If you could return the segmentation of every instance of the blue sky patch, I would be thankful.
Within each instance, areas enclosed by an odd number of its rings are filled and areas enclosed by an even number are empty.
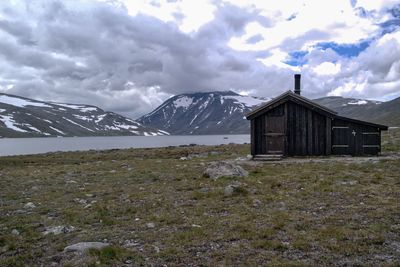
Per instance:
[[[285,63],[292,66],[301,66],[307,63],[307,60],[303,57],[308,54],[308,51],[295,51],[289,53],[290,58],[283,63]]]
[[[389,20],[380,24],[380,25],[383,29],[382,31],[382,35],[387,34],[385,33],[390,33],[399,29],[400,27],[400,19],[392,19],[390,20]]]
[[[359,43],[353,44],[338,44],[334,42],[326,42],[320,43],[315,46],[318,49],[325,50],[330,48],[331,49],[341,56],[348,57],[348,58],[355,57],[357,56],[369,46],[371,41],[369,40],[367,41],[363,41]]]

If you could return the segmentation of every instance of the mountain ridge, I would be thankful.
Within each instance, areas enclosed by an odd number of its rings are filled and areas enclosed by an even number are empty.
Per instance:
[[[231,91],[217,92],[192,93],[176,95],[168,99],[151,112],[141,117],[137,120],[144,125],[159,128],[174,134],[247,134],[250,130],[249,122],[245,119],[244,115],[249,112],[258,105],[265,103],[272,99],[249,96],[243,96]],[[385,102],[355,98],[346,98],[334,96],[330,96],[311,100],[317,103],[335,111],[340,115],[343,116],[366,121],[394,126],[400,125],[400,98]]]
[[[50,102],[40,101],[36,100],[9,94],[0,93],[0,137],[51,137],[60,136],[64,137],[77,136],[143,135],[166,135],[170,133],[149,127],[146,127],[135,121],[113,112],[109,112],[93,105]]]

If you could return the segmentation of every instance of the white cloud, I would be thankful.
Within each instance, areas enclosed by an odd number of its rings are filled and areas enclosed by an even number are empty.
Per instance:
[[[202,1],[190,0],[174,1],[134,0],[76,0],[72,1],[50,0],[32,1],[24,0],[0,1],[0,91],[46,100],[93,104],[134,118],[150,111],[171,95],[198,91],[229,90],[261,96],[272,97],[293,88],[292,74],[301,71],[303,94],[309,97],[320,97],[326,94],[384,99],[400,95],[400,32],[398,25],[391,28],[392,32],[382,35],[381,23],[394,18],[387,10],[399,1],[353,1],[354,5],[348,0],[332,1],[310,0],[298,1],[286,0],[274,1],[242,0],[222,1],[214,0]],[[354,57],[343,56],[332,48],[320,49],[314,45],[320,42],[355,44],[365,39],[370,41],[369,47]],[[300,57],[303,66],[291,66],[284,62],[290,61],[292,53],[300,50],[308,52]]]
[[[180,30],[186,33],[189,33],[193,31],[197,31],[200,27],[214,18],[213,14],[217,8],[212,4],[210,0],[198,1],[194,0],[176,1],[168,1],[164,0],[160,1],[148,0],[121,0],[131,16],[135,16],[140,13],[143,13],[157,18],[165,22],[171,22],[175,23],[179,26]]]
[[[368,38],[379,29],[374,20],[358,16],[348,0],[333,1],[307,0],[293,5],[291,0],[289,4],[284,1],[272,1],[279,4],[272,4],[268,1],[256,1],[267,3],[263,5],[255,3],[253,4],[262,9],[261,13],[268,14],[280,14],[272,17],[274,22],[273,27],[265,27],[257,23],[249,24],[246,28],[246,32],[243,36],[237,37],[233,37],[230,41],[230,46],[238,50],[257,50],[275,48],[280,46],[285,40],[298,38],[306,34],[311,30],[325,33],[318,36],[314,35],[298,45],[297,50],[307,50],[313,45],[318,42],[323,42],[334,41],[340,43],[352,43],[357,42],[362,39]],[[264,36],[264,40],[254,44],[247,44],[245,40],[257,33]],[[291,13],[296,15],[293,19],[287,20]],[[287,5],[290,8],[283,8]],[[286,12],[279,12],[286,9]],[[284,50],[286,48],[280,47]]]
[[[328,93],[328,96],[339,96],[348,95],[349,93],[353,93],[353,95],[356,91],[359,94],[363,92],[366,86],[366,83],[357,83],[350,81],[351,82],[347,82]]]
[[[313,70],[316,74],[321,75],[334,75],[340,72],[341,69],[341,65],[338,63],[339,64],[335,64],[330,62],[324,62],[319,65],[313,68]]]

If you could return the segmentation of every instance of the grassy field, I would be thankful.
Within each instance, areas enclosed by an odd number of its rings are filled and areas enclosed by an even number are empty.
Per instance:
[[[332,158],[323,162],[307,161],[301,162],[259,163],[243,160],[249,152],[249,145],[200,146],[151,149],[137,149],[46,154],[42,155],[6,157],[0,158],[0,266],[163,266],[257,266],[313,266],[317,265],[344,266],[400,266],[400,130],[392,130],[383,137],[383,157],[357,161]],[[203,173],[209,162],[229,160],[249,171],[249,176],[242,178],[225,177],[215,180],[203,177]],[[81,255],[63,251],[66,246],[82,241],[105,241],[112,245],[100,250],[93,250]],[[225,187],[238,181],[242,185],[231,195],[224,194]],[[43,234],[53,226],[67,226],[61,234]],[[23,207],[31,201],[36,207]],[[190,155],[189,160],[180,160]]]

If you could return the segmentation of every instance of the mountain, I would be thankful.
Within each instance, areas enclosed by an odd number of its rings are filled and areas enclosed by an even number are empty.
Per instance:
[[[269,100],[248,96],[242,96],[229,90],[228,92],[215,92],[184,94],[175,96],[167,100],[152,112],[139,118],[138,121],[144,125],[159,128],[174,134],[226,134],[249,133],[249,123],[243,115],[253,109],[253,107]]]
[[[254,107],[270,100],[270,99],[247,96],[242,96],[229,90],[228,92],[215,92],[184,94],[175,96],[167,100],[152,112],[139,118],[138,121],[144,125],[164,130],[174,134],[245,134],[249,133],[249,123],[244,116],[247,112],[251,111]],[[337,112],[343,116],[387,125],[394,126],[400,126],[400,98],[386,102],[350,98],[336,97],[326,97],[313,100],[319,104],[323,105]]]
[[[75,104],[58,103],[38,101],[22,97],[6,94],[0,94],[0,137],[32,137],[55,136],[97,136],[120,135],[167,135],[167,132],[144,126],[135,121],[112,112],[108,112],[94,106]]]
[[[381,124],[392,126],[400,126],[400,97],[390,101],[384,102],[369,100],[348,98],[338,97],[326,97],[313,100],[319,104],[323,105],[339,113],[340,115],[348,117]]]

